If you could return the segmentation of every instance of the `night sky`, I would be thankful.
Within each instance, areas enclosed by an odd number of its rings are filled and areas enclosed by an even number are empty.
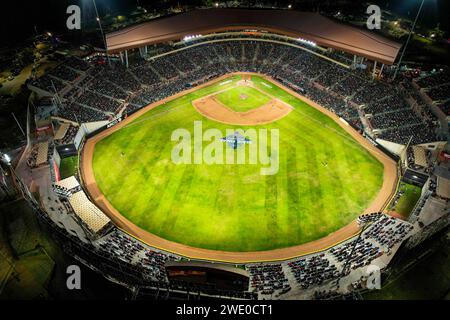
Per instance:
[[[19,40],[22,40],[35,34],[35,25],[38,33],[43,33],[47,31],[60,32],[66,32],[66,20],[68,16],[65,11],[70,4],[80,5],[82,21],[91,20],[95,18],[95,12],[93,8],[92,0],[13,0],[1,1],[1,15],[0,28],[2,44],[9,44]],[[116,0],[96,0],[97,5],[100,15],[107,12],[111,12],[117,15],[118,14],[136,7],[136,1]]]
[[[419,23],[424,23],[430,27],[435,27],[438,22],[442,30],[449,32],[450,30],[450,1],[446,0],[425,0],[425,2],[419,19]],[[379,1],[381,8],[388,8],[394,12],[414,19],[420,6],[421,0],[383,0]]]

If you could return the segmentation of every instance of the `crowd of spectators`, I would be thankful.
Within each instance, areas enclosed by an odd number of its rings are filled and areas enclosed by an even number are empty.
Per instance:
[[[410,107],[404,99],[398,95],[393,95],[377,100],[370,104],[365,106],[363,110],[367,114],[380,114],[389,113],[393,111],[397,111],[410,109]]]
[[[304,290],[325,285],[343,276],[347,276],[353,270],[370,265],[374,260],[389,252],[393,247],[406,239],[413,228],[411,224],[379,212],[358,216],[358,223],[366,225],[362,234],[322,252],[279,264],[260,264],[247,267],[250,273],[250,282],[253,289],[258,292],[269,294],[282,289],[287,277],[283,267],[290,271],[299,287]]]
[[[425,124],[421,123],[417,123],[417,124],[404,127],[391,128],[390,130],[385,130],[377,136],[382,139],[399,143],[405,145],[411,140],[411,144],[415,145],[428,142],[436,141],[436,134],[433,126],[429,126]]]
[[[404,223],[400,220],[393,217],[383,216],[382,218],[377,220],[364,234],[364,237],[372,239],[376,241],[384,248],[389,250],[395,245],[399,243],[404,240],[407,235],[413,228],[412,224]]]
[[[78,103],[74,102],[75,103],[65,104],[60,108],[58,110],[58,116],[75,122],[82,123],[92,122],[106,120],[110,118],[106,113],[86,107]]]
[[[437,107],[441,109],[445,115],[450,115],[450,69],[445,68],[443,69],[429,73],[415,81],[417,85],[421,88],[421,91],[425,92]]]
[[[90,90],[94,91],[110,98],[115,99],[125,100],[127,98],[128,94],[120,87],[108,81],[105,81],[105,79],[99,78],[95,78],[95,79],[91,81],[89,86]]]
[[[281,264],[263,264],[259,265],[251,265],[246,267],[250,275],[250,285],[251,289],[265,295],[270,295],[277,291],[285,292],[289,291],[291,287],[287,278],[286,277]]]
[[[27,160],[27,164],[29,168],[34,168],[36,167],[36,163],[38,152],[38,145],[34,145],[32,148]]]
[[[134,63],[130,65],[129,70],[134,74],[138,76],[142,84],[149,86],[150,86],[154,85],[160,81],[161,81],[161,77],[156,74],[150,67],[148,62],[142,59],[137,59]]]
[[[111,68],[106,69],[95,77],[108,81],[113,84],[113,86],[119,87],[122,90],[128,92],[132,92],[136,91],[140,89],[142,84],[136,78],[140,75],[135,76],[127,70],[125,66],[124,66],[119,63],[113,63]]]
[[[421,124],[421,120],[415,114],[407,112],[401,111],[397,111],[393,112],[377,114],[374,114],[372,118],[370,118],[372,124],[375,128],[380,129],[397,129],[398,124],[402,124],[412,125]]]
[[[449,99],[450,97],[449,93],[450,91],[450,82],[449,84],[445,84],[438,87],[435,87],[430,89],[426,91],[427,95],[434,101],[445,101]]]
[[[73,59],[64,66],[57,67],[51,74],[56,78],[45,76],[35,81],[47,89],[49,80],[53,81],[57,91],[64,87],[64,82],[57,80],[73,81],[79,74],[76,70],[86,73],[84,80],[76,86],[82,90],[81,94],[59,108],[59,116],[78,122],[88,122],[108,119],[124,105],[123,100],[128,103],[127,110],[132,111],[175,94],[189,87],[233,71],[247,71],[264,73],[284,83],[294,90],[332,111],[355,126],[362,129],[359,112],[348,100],[362,107],[363,113],[371,115],[370,120],[374,128],[380,129],[380,137],[405,144],[413,135],[413,144],[436,139],[432,127],[410,108],[404,97],[392,84],[370,80],[357,71],[348,70],[300,49],[279,44],[250,41],[228,41],[202,45],[147,61],[140,59],[131,59],[129,70],[116,62],[111,66],[92,66],[79,59]],[[250,285],[253,291],[268,295],[287,292],[292,289],[283,267],[292,273],[301,288],[305,289],[322,284],[339,276],[344,265],[349,262],[348,271],[367,265],[405,239],[413,226],[379,213],[359,216],[358,223],[372,223],[361,237],[336,246],[324,252],[286,263],[249,265]],[[151,279],[167,282],[164,265],[170,256],[149,249],[125,234],[117,230],[97,242],[102,251],[139,269]],[[437,86],[431,78],[418,83]],[[68,96],[74,96],[81,91],[69,91]]]
[[[384,97],[388,94],[396,94],[396,89],[392,86],[386,83],[378,81],[370,82],[365,84],[364,88],[360,88],[358,91],[353,97],[352,101],[359,105],[366,105],[371,103]]]
[[[75,81],[79,76],[80,78],[80,73],[77,72],[72,69],[65,66],[65,65],[62,64],[51,70],[48,74],[51,76],[67,82],[71,82]]]
[[[417,171],[423,171],[427,173],[428,173],[432,170],[433,166],[432,162],[430,161],[431,155],[432,154],[431,150],[423,148],[424,158],[421,162],[426,162],[420,164],[416,163],[416,156],[414,152],[414,148],[419,148],[415,146],[411,146],[407,148],[407,163],[408,167],[413,169]]]
[[[429,88],[439,86],[446,83],[450,83],[450,70],[446,69],[441,69],[443,70],[436,71],[428,74],[420,78],[416,81],[418,85],[422,88]]]
[[[61,91],[62,90],[66,87],[66,84],[62,81],[50,76],[49,74],[45,74],[45,75],[30,82],[30,86],[31,85],[47,92],[51,94],[54,94]]]
[[[376,221],[382,216],[382,213],[380,212],[372,212],[374,213],[364,214],[360,215],[357,219],[357,223],[360,225],[362,225]]]
[[[111,233],[105,237],[101,238],[97,243],[98,247],[109,255],[121,260],[126,263],[130,264],[142,271],[142,274],[150,280],[163,282],[167,282],[167,278],[165,268],[165,264],[169,257],[168,255],[158,252],[150,250],[145,247],[138,241],[116,229]]]
[[[121,104],[119,101],[108,98],[104,96],[93,91],[88,90],[76,100],[80,104],[102,111],[113,114],[118,110]]]
[[[366,241],[362,237],[347,242],[334,248],[330,249],[330,253],[334,256],[336,260],[344,265],[347,265],[345,272],[345,275],[349,274],[353,270],[365,266],[369,265],[373,260],[377,258],[383,254],[379,247],[370,242]]]
[[[53,94],[61,91],[68,85],[75,82],[83,76],[84,72],[88,71],[91,67],[88,63],[83,60],[73,56],[71,56],[66,58],[57,66],[41,77],[33,80],[30,84],[47,92]]]
[[[450,100],[447,101],[442,103],[438,103],[436,104],[439,109],[447,116],[450,116]]]
[[[348,72],[341,67],[337,65],[329,68],[324,71],[326,72],[321,73],[319,77],[316,80],[321,84],[326,87],[331,87],[340,82],[347,76],[348,76]]]
[[[75,74],[84,73],[88,75],[76,85],[83,91],[68,91],[63,102],[62,114],[67,116],[67,108],[64,104],[71,105],[76,104],[90,110],[88,117],[76,115],[81,119],[94,119],[97,113],[102,120],[120,111],[126,104],[128,113],[148,104],[162,99],[210,79],[230,72],[243,71],[263,73],[282,81],[296,91],[335,113],[360,130],[364,129],[361,116],[370,115],[366,120],[379,138],[403,144],[407,143],[412,135],[414,144],[437,140],[436,135],[436,123],[432,114],[426,111],[421,114],[406,102],[406,97],[396,85],[381,81],[373,81],[360,70],[352,70],[326,60],[310,52],[291,46],[278,43],[249,40],[231,40],[203,44],[190,48],[186,46],[183,50],[146,60],[130,54],[130,64],[128,69],[118,62],[113,62],[111,66],[97,64],[88,68],[89,64],[77,58],[73,58],[63,66],[57,67],[53,73],[60,76],[48,79],[48,75],[38,79],[45,88],[49,86],[49,80],[55,80],[58,92],[64,84],[57,81],[61,78],[71,80]],[[431,79],[418,82],[435,84]],[[358,110],[357,105],[363,106],[362,114]],[[151,50],[158,51],[158,45]],[[164,51],[173,46],[165,46]],[[61,70],[69,70],[67,74]]]
[[[333,91],[340,95],[344,97],[351,97],[357,93],[360,89],[367,85],[368,81],[367,77],[356,70],[351,73],[349,73],[347,77],[336,83],[337,84],[333,87]]]
[[[72,56],[70,56],[65,59],[63,63],[66,66],[76,70],[82,71],[86,71],[90,68],[90,64],[83,60],[79,58]]]
[[[76,135],[80,127],[70,124],[65,134],[62,139],[55,139],[54,141],[55,145],[64,145],[69,144],[73,142]]]
[[[339,274],[338,268],[333,264],[331,263],[329,259],[325,257],[327,253],[322,253],[308,258],[304,258],[288,263],[289,268],[294,275],[297,281],[300,285],[302,289],[306,289],[312,286],[316,286],[320,285],[325,281],[330,280],[336,278]]]
[[[47,164],[53,152],[53,143],[49,143],[48,146],[47,150],[47,154],[42,154],[44,160],[42,163],[38,163],[39,153],[41,152],[39,143],[33,145],[26,161],[28,167],[32,169],[35,168],[39,167],[41,165]]]

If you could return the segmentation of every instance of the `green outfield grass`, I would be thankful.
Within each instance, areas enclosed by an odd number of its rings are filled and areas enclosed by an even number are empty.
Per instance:
[[[383,174],[383,165],[327,116],[263,78],[252,77],[254,84],[269,95],[279,98],[295,108],[289,115],[271,124],[244,128],[279,129],[279,172],[275,175],[260,175],[261,164],[224,165],[188,164],[174,164],[171,159],[172,148],[178,143],[171,141],[172,132],[179,128],[185,128],[192,134],[194,121],[201,120],[203,129],[215,128],[223,131],[240,127],[215,122],[204,117],[192,106],[191,101],[216,92],[233,88],[240,77],[234,76],[229,83],[220,82],[198,90],[154,108],[121,129],[96,144],[93,160],[93,167],[97,184],[106,197],[119,212],[141,228],[169,240],[201,248],[232,251],[245,251],[266,250],[297,245],[321,238],[349,223],[367,207],[382,186]],[[267,96],[253,89],[252,94],[259,93],[261,100]],[[210,142],[203,142],[204,148]]]
[[[219,93],[215,96],[220,102],[234,111],[239,112],[245,112],[250,110],[261,106],[269,102],[271,99],[270,97],[251,87],[239,86]]]
[[[402,183],[399,188],[399,190],[404,192],[398,201],[394,209],[398,213],[405,217],[408,217],[421,195],[421,188],[407,183]]]

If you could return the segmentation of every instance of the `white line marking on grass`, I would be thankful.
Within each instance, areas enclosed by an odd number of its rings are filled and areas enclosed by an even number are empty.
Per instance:
[[[271,88],[273,87],[268,84],[264,82],[260,82],[261,84],[269,88]]]
[[[219,87],[220,86],[233,82],[233,80],[229,79],[231,80],[229,80],[219,83]]]

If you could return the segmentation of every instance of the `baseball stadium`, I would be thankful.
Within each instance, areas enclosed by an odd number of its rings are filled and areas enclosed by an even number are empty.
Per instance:
[[[15,183],[40,219],[73,258],[112,281],[133,289],[135,299],[160,298],[162,290],[199,294],[203,297],[232,297],[238,299],[328,299],[351,296],[370,288],[374,267],[386,279],[393,262],[449,223],[450,181],[447,146],[448,123],[443,113],[422,88],[440,74],[412,80],[389,81],[402,45],[375,32],[348,25],[319,14],[292,10],[209,8],[160,17],[105,33],[105,50],[81,56],[64,56],[63,62],[27,84],[45,108],[53,110],[45,117],[37,117],[26,146],[13,162]]]

